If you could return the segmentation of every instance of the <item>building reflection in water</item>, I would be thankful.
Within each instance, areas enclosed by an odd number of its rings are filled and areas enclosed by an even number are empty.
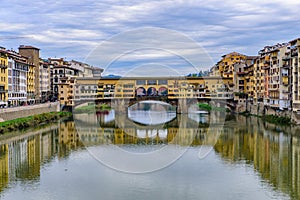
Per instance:
[[[82,146],[79,141],[74,128],[74,122],[72,121],[54,124],[39,130],[31,131],[15,138],[0,141],[0,192],[7,187],[9,182],[35,181],[39,181],[41,166],[52,161],[56,157],[59,159],[68,156],[72,149],[75,149]]]
[[[291,133],[298,133],[298,129],[289,129],[279,128],[274,125],[266,124],[256,118],[230,117],[222,129],[215,126],[209,127],[209,123],[199,116],[192,119],[185,115],[181,116],[170,122],[159,126],[143,126],[135,124],[123,116],[115,116],[115,120],[105,118],[103,115],[97,117],[92,114],[81,114],[74,117],[76,123],[72,121],[61,122],[43,129],[32,132],[28,136],[25,134],[14,139],[2,140],[0,144],[0,192],[9,186],[9,182],[24,181],[39,181],[41,166],[52,161],[55,157],[59,159],[68,157],[71,152],[87,146],[106,144],[125,145],[129,144],[140,145],[154,145],[163,144],[190,145],[196,147],[200,145],[214,145],[215,152],[224,160],[232,164],[238,164],[245,163],[256,170],[261,177],[263,181],[271,185],[276,189],[288,194],[294,199],[300,199],[300,137]],[[199,124],[195,119],[201,119]],[[195,122],[197,126],[195,129]]]
[[[255,118],[250,119],[240,118],[239,121],[239,126],[232,128],[232,132],[228,133],[223,133],[219,138],[214,148],[217,153],[225,160],[232,163],[243,162],[250,165],[257,171],[264,181],[268,183],[276,189],[290,195],[294,199],[299,199],[300,189],[300,140],[299,136],[294,136],[291,134],[286,134],[279,128],[274,125],[263,123]]]

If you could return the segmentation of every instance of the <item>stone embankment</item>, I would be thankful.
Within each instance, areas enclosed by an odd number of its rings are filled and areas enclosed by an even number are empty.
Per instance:
[[[250,114],[259,116],[272,115],[278,116],[281,117],[289,117],[294,124],[300,125],[300,114],[292,111],[290,110],[282,110],[271,108],[273,107],[266,106],[265,107],[263,103],[257,103],[259,104],[255,105],[249,102],[243,101],[239,101],[236,107],[236,110],[234,110],[238,113],[242,113],[247,112]]]
[[[60,106],[59,102],[50,102],[48,103],[41,104],[26,106],[15,107],[9,108],[4,108],[0,109],[0,122],[3,121],[11,120],[15,119],[20,118],[31,116],[44,113],[53,112],[59,112],[60,110]]]

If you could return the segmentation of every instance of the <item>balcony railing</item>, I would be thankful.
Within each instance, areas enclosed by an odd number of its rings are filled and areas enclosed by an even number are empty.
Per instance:
[[[298,56],[298,52],[297,51],[293,51],[291,54],[291,56],[296,57],[294,56]]]
[[[282,90],[282,93],[286,93],[284,94],[291,93],[287,90]]]
[[[9,90],[0,89],[0,93],[7,93],[8,91]]]
[[[286,68],[290,68],[290,65],[285,64],[281,67]]]
[[[267,70],[265,69],[270,69],[270,65],[265,65],[265,67],[264,65],[262,69]]]
[[[290,60],[290,56],[285,56],[281,59],[284,61],[286,61]]]
[[[278,88],[268,88],[269,91],[278,91],[280,89]]]

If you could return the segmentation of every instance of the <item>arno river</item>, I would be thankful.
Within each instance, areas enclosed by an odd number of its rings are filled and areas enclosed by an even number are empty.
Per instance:
[[[85,199],[189,199],[300,199],[300,130],[296,128],[281,127],[266,123],[257,118],[247,118],[240,116],[226,116],[216,113],[211,115],[199,114],[180,115],[176,116],[171,113],[163,114],[140,111],[132,112],[129,117],[125,115],[117,115],[111,110],[109,113],[76,114],[72,120],[62,121],[34,129],[2,136],[0,140],[0,199],[8,200],[27,199],[68,199],[72,200]],[[127,158],[124,153],[135,155],[146,155],[139,158]],[[149,160],[143,158],[151,155]]]

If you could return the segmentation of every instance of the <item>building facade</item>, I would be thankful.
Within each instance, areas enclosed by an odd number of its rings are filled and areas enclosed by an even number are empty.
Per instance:
[[[300,66],[300,58],[299,54],[300,44],[300,38],[299,38],[292,41],[290,41],[290,57],[291,69],[292,77],[291,75],[292,83],[292,101],[293,101],[292,105],[293,111],[300,113]]]
[[[40,93],[39,91],[40,95],[41,102],[45,102],[51,100],[51,95],[50,88],[51,84],[50,83],[51,79],[50,75],[51,71],[50,66],[47,60],[40,59],[39,72],[39,77],[40,89],[39,87]]]
[[[16,106],[23,105],[27,104],[27,74],[29,70],[29,65],[28,61],[26,57],[22,56],[16,52],[12,51],[7,51],[8,53],[8,106]]]
[[[8,98],[8,62],[8,58],[7,53],[5,48],[1,47],[0,48],[0,107],[5,107],[7,106]]]
[[[29,64],[28,68],[27,77],[27,102],[30,104],[34,104],[35,102],[35,72],[36,70],[34,65],[33,64]]]
[[[39,70],[39,64],[40,60],[39,53],[40,49],[37,48],[32,46],[20,45],[19,48],[19,54],[27,58],[29,63],[33,65],[34,69],[34,94],[35,102],[40,102],[40,93]]]

